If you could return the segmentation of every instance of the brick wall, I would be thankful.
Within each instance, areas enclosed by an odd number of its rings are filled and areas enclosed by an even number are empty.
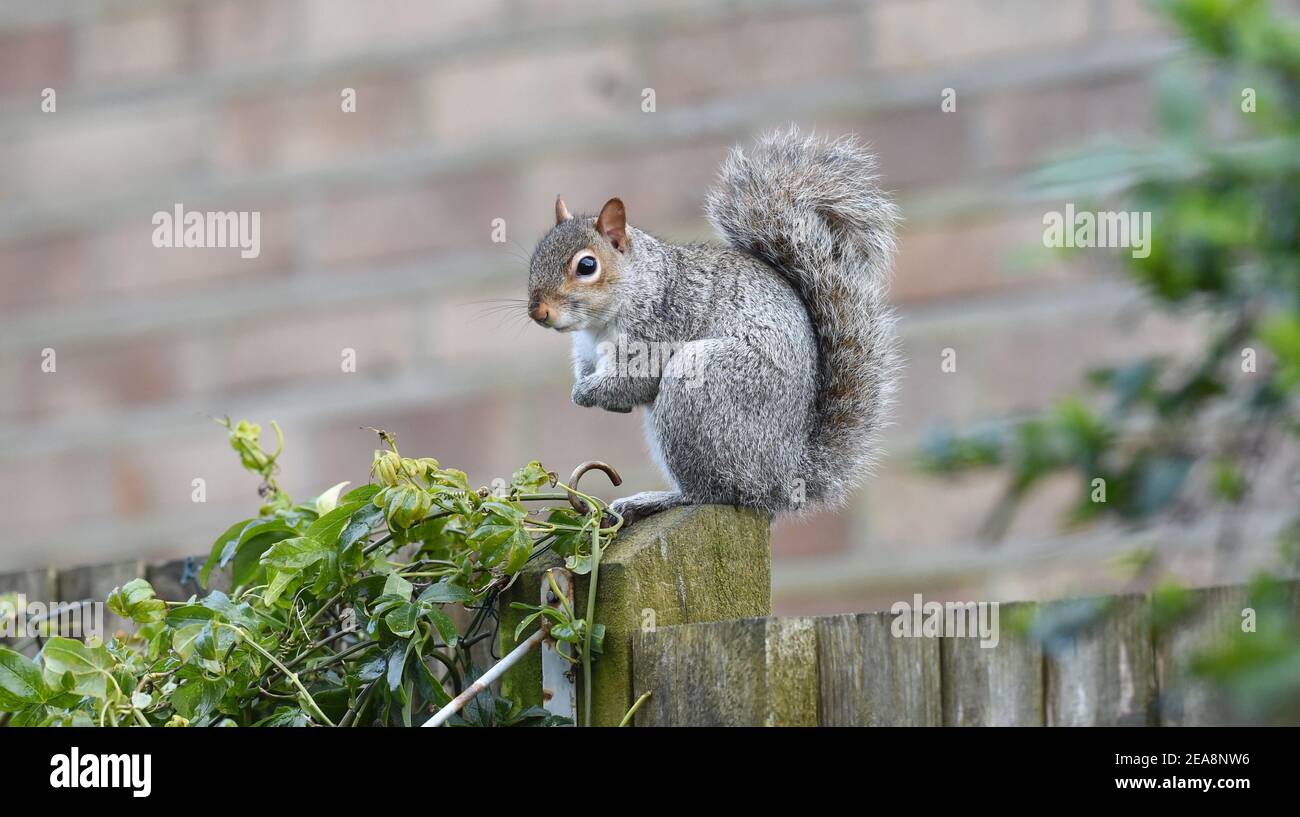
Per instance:
[[[910,366],[883,470],[848,510],[779,525],[775,548],[778,610],[830,610],[855,608],[896,586],[943,592],[945,579],[918,587],[916,577],[969,558],[1023,566],[1023,553],[1048,549],[1059,520],[1050,494],[1015,526],[1015,545],[992,557],[969,540],[998,486],[985,477],[949,486],[916,476],[908,452],[930,423],[1043,404],[1096,362],[1130,356],[1136,347],[1179,348],[1195,329],[1143,315],[1139,301],[1099,263],[1067,266],[1039,254],[1043,204],[1016,184],[1019,172],[1068,146],[1104,137],[1141,138],[1151,131],[1148,78],[1178,47],[1137,0],[813,0],[806,2],[523,0],[370,1],[258,0],[49,0],[0,11],[0,569],[194,553],[256,502],[254,481],[239,471],[211,414],[280,421],[289,438],[282,483],[302,499],[345,477],[363,481],[374,441],[363,425],[393,430],[405,450],[463,466],[482,484],[535,455],[560,472],[593,456],[617,464],[634,490],[658,485],[635,419],[570,406],[566,339],[490,312],[486,300],[521,296],[526,254],[548,224],[555,192],[586,211],[621,194],[636,225],[681,240],[708,234],[699,209],[708,180],[728,145],[790,120],[833,133],[855,131],[872,142],[906,216],[896,287]],[[192,210],[259,210],[262,254],[242,261],[235,249],[155,249],[150,217],[179,203]],[[1049,583],[1031,577],[1011,586],[971,579],[960,586],[1033,594]],[[958,373],[939,373],[942,348],[959,350]],[[207,480],[207,503],[190,502],[193,478]],[[942,88],[957,90],[956,112],[940,111]],[[341,89],[356,89],[356,113],[340,110]],[[508,243],[490,241],[495,218],[506,219]],[[356,350],[357,372],[340,371],[342,349]],[[57,372],[41,372],[43,349],[56,350]],[[655,89],[657,111],[641,111],[642,88]],[[56,90],[56,112],[41,111],[44,88]]]

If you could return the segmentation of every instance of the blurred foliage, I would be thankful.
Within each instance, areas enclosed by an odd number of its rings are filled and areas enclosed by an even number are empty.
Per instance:
[[[1152,214],[1149,256],[1116,249],[1129,276],[1147,293],[1154,309],[1205,326],[1204,343],[1188,358],[1141,357],[1089,373],[1090,399],[1068,396],[1044,414],[933,432],[923,445],[923,467],[942,475],[997,468],[1008,474],[1005,492],[982,527],[988,539],[1001,539],[1023,500],[1050,476],[1071,475],[1078,481],[1078,498],[1065,521],[1071,527],[1105,520],[1129,527],[1157,521],[1188,521],[1213,511],[1221,516],[1218,553],[1231,556],[1261,469],[1300,433],[1300,105],[1300,21],[1278,15],[1264,0],[1165,0],[1156,4],[1186,38],[1190,54],[1157,78],[1155,108],[1160,137],[1151,144],[1094,149],[1060,160],[1032,174],[1031,181],[1047,197],[1087,201]],[[1258,632],[1206,650],[1192,667],[1237,694],[1252,717],[1296,711],[1300,696],[1300,641],[1296,627],[1296,599],[1260,599]],[[1159,578],[1148,563],[1140,572],[1151,587],[1157,627],[1188,612],[1189,602],[1174,583]],[[1079,629],[1085,619],[1104,613],[1094,604],[1062,612],[1063,621],[1026,624],[1045,644]],[[1300,518],[1283,535],[1283,552],[1294,561]]]

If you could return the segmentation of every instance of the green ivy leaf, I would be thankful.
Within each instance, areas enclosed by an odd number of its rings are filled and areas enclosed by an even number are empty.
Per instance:
[[[419,596],[419,601],[437,604],[462,602],[474,599],[474,595],[469,589],[454,583],[449,578],[445,578],[425,589]]]
[[[259,727],[305,727],[309,722],[308,717],[298,708],[283,706],[277,708],[273,714],[254,724]]]
[[[389,655],[387,670],[387,680],[389,691],[396,691],[401,684],[402,679],[408,654],[408,643],[402,643],[394,646]]]
[[[519,642],[522,634],[528,626],[541,616],[543,612],[540,611],[532,613],[524,618],[518,625],[514,634],[514,641]]]
[[[52,694],[42,677],[40,669],[28,658],[8,648],[0,647],[0,712],[17,712],[33,704],[43,704]]]
[[[237,543],[241,533],[253,520],[244,520],[233,525],[217,538],[211,547],[209,556],[199,573],[200,582],[206,588],[208,584],[210,572],[220,563],[229,543],[233,542]]]
[[[385,581],[383,592],[383,596],[395,596],[403,600],[410,600],[413,592],[413,585],[397,573],[393,573],[388,575]]]
[[[423,604],[424,615],[430,620],[441,639],[443,643],[449,646],[454,646],[459,638],[459,631],[453,620],[440,608]]]
[[[48,641],[41,654],[46,683],[68,691],[101,699],[105,698],[109,675],[116,662],[103,645],[91,648],[78,641],[57,636]]]
[[[394,608],[385,615],[385,622],[393,634],[401,638],[408,638],[414,634],[420,611],[416,605],[409,603],[403,603]]]
[[[592,558],[590,554],[574,554],[566,557],[565,563],[567,568],[576,575],[585,575],[591,573],[592,563]]]
[[[188,662],[196,651],[195,641],[199,638],[204,629],[210,622],[197,622],[187,624],[175,630],[172,641],[172,649],[182,662]]]
[[[481,512],[498,518],[497,523],[503,522],[512,526],[522,521],[527,513],[520,503],[508,502],[501,500],[489,500],[482,503],[479,508]]]
[[[550,475],[538,460],[534,460],[512,474],[511,485],[512,491],[523,493],[534,493],[542,488],[552,484]]]
[[[382,509],[371,504],[366,500],[351,517],[348,523],[339,536],[338,546],[341,557],[352,570],[360,566],[362,547],[357,547],[358,543],[365,542],[373,527],[383,515]]]
[[[164,619],[168,627],[178,629],[188,625],[197,623],[201,624],[212,620],[218,617],[218,612],[206,606],[198,604],[191,604],[177,607],[170,611]]]
[[[282,523],[271,525],[260,525],[253,527],[237,544],[228,562],[222,562],[222,568],[229,562],[230,568],[231,587],[243,585],[260,583],[260,575],[263,569],[260,558],[276,543],[295,537],[297,533],[294,529]]]
[[[187,681],[172,693],[169,700],[176,713],[192,722],[209,717],[215,710],[229,685],[225,679],[210,679],[201,677]]]
[[[166,605],[164,601],[156,598],[154,589],[146,580],[137,578],[114,590],[109,596],[107,602],[108,609],[119,616],[140,623],[147,623],[161,620],[166,614]]]
[[[273,605],[293,581],[301,576],[304,570],[327,556],[332,547],[314,538],[304,536],[287,539],[278,542],[263,555],[260,561],[266,567],[270,581],[264,596],[266,605]]]
[[[550,632],[551,637],[555,638],[556,640],[574,644],[579,644],[580,640],[580,636],[573,623],[567,622],[552,625]]]
[[[519,529],[513,524],[503,524],[498,522],[486,521],[476,528],[469,538],[469,542],[478,548],[481,563],[487,567],[491,567],[502,561],[506,554],[503,547]]]
[[[337,543],[353,514],[363,506],[366,502],[351,502],[341,504],[311,523],[304,535],[326,545],[333,546]]]
[[[382,486],[375,484],[366,484],[352,490],[340,498],[339,504],[362,503],[370,502],[377,493],[381,490]]]

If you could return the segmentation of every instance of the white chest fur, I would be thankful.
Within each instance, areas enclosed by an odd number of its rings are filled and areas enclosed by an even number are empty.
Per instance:
[[[580,378],[613,364],[616,358],[612,351],[616,348],[617,331],[612,327],[607,326],[599,329],[586,329],[573,333],[572,354],[575,378]]]

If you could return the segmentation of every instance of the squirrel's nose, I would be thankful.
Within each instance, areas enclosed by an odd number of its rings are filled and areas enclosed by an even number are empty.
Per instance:
[[[533,320],[544,325],[549,324],[552,316],[550,306],[544,302],[539,302],[531,308],[530,315]]]

